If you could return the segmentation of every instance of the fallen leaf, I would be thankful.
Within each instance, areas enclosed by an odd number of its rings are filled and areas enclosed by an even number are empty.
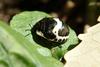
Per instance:
[[[100,23],[98,23],[98,24],[88,29],[88,32],[84,34],[81,34],[78,36],[81,41],[82,39],[82,42],[77,46],[73,49],[65,54],[64,58],[65,58],[67,62],[64,67],[100,67]]]

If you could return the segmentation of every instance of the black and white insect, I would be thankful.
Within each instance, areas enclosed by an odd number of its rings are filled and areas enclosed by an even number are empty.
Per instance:
[[[35,33],[34,32],[39,36],[43,38],[48,40],[48,41],[61,43],[65,42],[69,37],[69,30],[68,26],[57,18],[53,18],[49,17],[49,18],[46,17],[44,18],[35,24],[33,28],[31,29],[31,33]],[[33,29],[35,26],[35,31],[33,31]]]

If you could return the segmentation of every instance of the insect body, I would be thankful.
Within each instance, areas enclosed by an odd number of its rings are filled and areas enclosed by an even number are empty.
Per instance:
[[[68,37],[69,33],[69,29],[68,26],[61,21],[57,18],[44,18],[41,20],[36,24],[35,25],[31,30],[31,33],[35,32],[37,35],[43,38],[48,40],[49,41],[57,42],[60,43],[64,42],[68,39],[69,35]],[[33,29],[35,26],[35,31],[33,31]]]

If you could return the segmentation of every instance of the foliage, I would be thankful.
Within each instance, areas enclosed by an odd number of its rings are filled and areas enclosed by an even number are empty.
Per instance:
[[[32,38],[32,36],[31,31],[30,31],[33,26],[40,20],[45,17],[52,17],[46,13],[38,11],[32,11],[30,12],[26,11],[24,12],[23,12],[19,14],[17,14],[17,15],[13,17],[12,21],[10,23],[12,24],[10,24],[13,29],[19,32],[23,35],[27,37],[25,38],[27,39],[31,42],[36,46],[41,46],[41,44],[37,44]],[[61,59],[67,51],[68,47],[74,45],[76,45],[78,43],[78,39],[75,32],[69,27],[70,31],[69,36],[69,38],[66,43],[62,44],[59,46],[53,47],[49,49],[51,50],[53,57],[55,57],[57,59]],[[51,44],[49,43],[47,44],[45,44],[49,46]],[[26,36],[27,34],[29,36]],[[53,45],[55,45],[54,43]],[[26,31],[27,30],[29,31]]]
[[[61,63],[52,57],[50,50],[49,50],[46,48],[40,46],[36,46],[28,40],[21,34],[17,32],[16,31],[11,29],[10,27],[5,24],[3,23],[5,22],[0,21],[0,67],[63,67],[62,63]]]

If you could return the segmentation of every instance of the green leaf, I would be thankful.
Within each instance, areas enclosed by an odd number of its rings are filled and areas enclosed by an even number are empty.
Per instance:
[[[31,11],[31,12],[26,11],[16,15],[16,16],[13,17],[13,19],[11,20],[10,25],[15,30],[21,33],[22,34],[27,37],[26,37],[28,40],[31,41],[32,43],[35,43],[36,45],[38,45],[33,41],[33,39],[32,39],[31,31],[30,30],[31,30],[31,28],[40,20],[45,17],[51,17],[49,15],[43,12],[39,12],[39,11]],[[28,34],[29,34],[29,35]],[[28,35],[28,36],[27,36]]]
[[[43,18],[46,17],[52,17],[46,13],[38,11],[33,11],[29,12],[25,11],[27,12],[23,12],[19,14],[18,14],[15,16],[13,18],[10,23],[12,24],[10,24],[13,29],[19,32],[25,36],[26,38],[27,39],[35,45],[39,46],[41,44],[37,44],[32,38],[32,35],[30,29],[39,21]],[[62,44],[59,46],[53,47],[49,49],[51,50],[53,57],[56,57],[54,58],[59,59],[63,57],[65,53],[65,52],[69,51],[67,49],[70,47],[68,46],[76,45],[78,43],[78,39],[75,32],[73,31],[75,30],[73,30],[69,27],[70,32],[69,37],[69,38],[66,43]],[[48,45],[51,43],[46,44]],[[25,31],[28,30],[30,31]],[[26,36],[27,35],[29,36]]]
[[[8,26],[1,21],[0,22],[0,67],[63,67],[62,63],[61,63],[52,57],[50,50],[49,50],[46,48],[40,46],[36,46],[32,43],[26,39],[25,38],[24,36],[13,30]]]

